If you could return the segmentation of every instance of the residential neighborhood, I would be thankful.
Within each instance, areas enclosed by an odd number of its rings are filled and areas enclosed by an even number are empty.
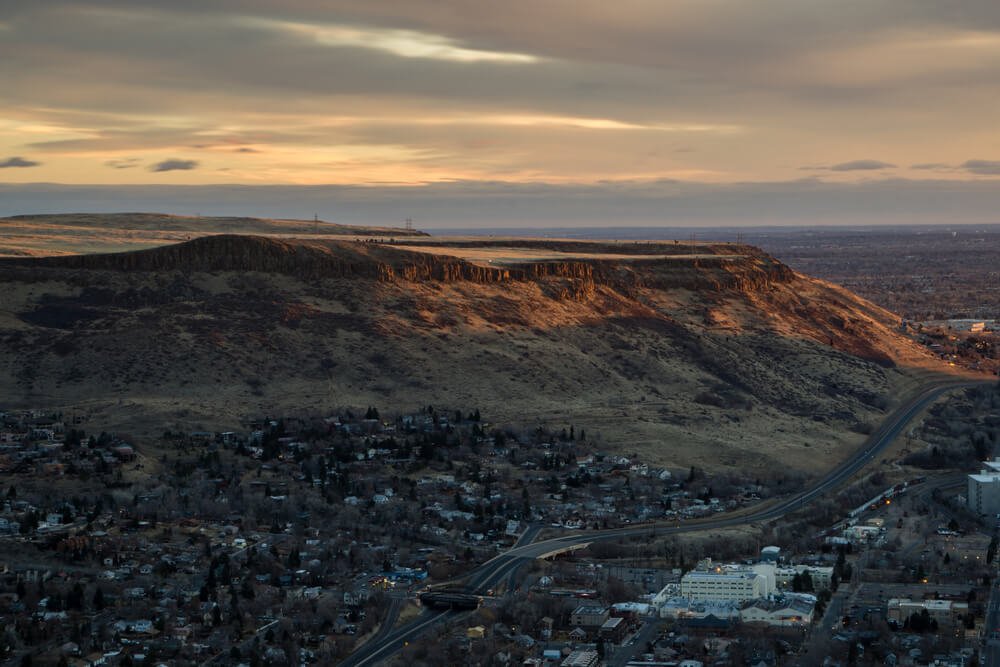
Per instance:
[[[0,412],[3,461],[0,511],[2,658],[12,664],[94,665],[185,664],[260,665],[336,663],[398,623],[426,612],[421,598],[503,551],[545,535],[629,527],[654,520],[674,526],[765,502],[779,492],[774,480],[705,475],[701,470],[653,467],[635,457],[605,454],[598,439],[573,425],[525,431],[487,423],[477,410],[440,410],[428,407],[383,417],[375,407],[319,417],[253,417],[240,431],[167,430],[153,443],[95,430],[86,416],[65,416],[40,410]],[[997,546],[979,535],[964,498],[931,499],[925,476],[885,487],[868,500],[838,514],[807,517],[793,536],[775,523],[770,544],[733,536],[686,543],[665,534],[639,544],[602,542],[527,563],[472,604],[469,617],[405,648],[402,659],[418,662],[431,643],[442,642],[449,659],[470,664],[578,665],[671,665],[810,664],[810,646],[835,641],[850,655],[881,655],[877,664],[923,664],[913,651],[929,642],[952,657],[934,664],[967,665],[983,630],[989,566]],[[916,565],[886,580],[891,560],[913,549],[914,540],[924,540]],[[878,487],[879,477],[843,491],[845,500]],[[925,518],[939,513],[951,519],[928,531]]]

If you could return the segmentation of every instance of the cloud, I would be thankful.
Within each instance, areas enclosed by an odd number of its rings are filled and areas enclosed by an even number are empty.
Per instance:
[[[847,11],[821,10],[799,0],[774,0],[765,7],[738,1],[650,3],[575,0],[571,5],[520,0],[499,3],[435,0],[379,3],[363,0],[179,0],[155,4],[121,0],[9,0],[18,10],[0,9],[2,77],[8,104],[0,121],[0,156],[26,152],[43,158],[46,167],[16,176],[77,182],[89,179],[85,166],[131,155],[145,156],[138,168],[110,164],[100,169],[108,180],[139,183],[150,164],[180,154],[199,161],[197,169],[168,179],[218,183],[217,168],[242,145],[264,152],[269,159],[233,160],[231,183],[405,182],[494,179],[569,182],[668,177],[732,182],[794,179],[796,165],[819,165],[814,173],[848,179],[879,177],[888,163],[836,163],[872,149],[905,165],[929,157],[952,162],[954,178],[981,173],[958,165],[995,126],[994,98],[1000,87],[1000,2],[970,0],[960,13],[928,0],[884,0]],[[949,150],[924,147],[947,135]]]
[[[39,166],[41,163],[17,156],[12,156],[0,162],[0,168],[25,168]]]
[[[971,159],[966,161],[959,166],[971,173],[982,175],[1000,175],[1000,161],[992,160]]]
[[[127,158],[123,159],[114,159],[106,161],[104,165],[116,169],[128,169],[137,167],[141,161],[139,158]]]
[[[235,152],[240,153],[259,153],[260,151],[256,149],[248,147],[242,147],[235,149]]]
[[[182,170],[192,170],[197,168],[198,162],[194,160],[168,159],[155,164],[150,167],[150,170],[156,172],[162,172]]]
[[[951,165],[944,163],[919,163],[910,165],[910,168],[916,170],[949,170],[953,168]]]
[[[530,54],[503,52],[462,47],[453,40],[444,36],[409,30],[374,28],[364,28],[346,25],[307,23],[252,19],[247,22],[254,27],[283,31],[297,37],[307,37],[324,46],[371,49],[384,52],[398,57],[441,60],[462,63],[491,62],[518,64],[528,64],[537,62],[538,58]]]
[[[897,165],[877,160],[867,159],[861,159],[840,163],[829,167],[829,170],[843,172],[843,171],[876,170],[895,168]]]

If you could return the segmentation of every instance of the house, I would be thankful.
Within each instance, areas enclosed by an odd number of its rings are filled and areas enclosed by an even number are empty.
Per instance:
[[[539,633],[542,639],[546,640],[551,639],[554,621],[551,617],[546,616],[541,619],[538,626]]]
[[[113,626],[117,632],[123,633],[144,634],[152,634],[154,631],[154,626],[152,621],[147,619],[138,619],[129,621],[117,621]]]
[[[134,460],[136,457],[134,448],[131,446],[126,444],[122,444],[112,449],[115,456],[121,461],[126,462]]]

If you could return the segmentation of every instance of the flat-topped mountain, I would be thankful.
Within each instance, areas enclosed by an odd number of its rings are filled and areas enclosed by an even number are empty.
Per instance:
[[[137,212],[133,213],[88,213],[20,215],[0,219],[0,256],[40,256],[111,252],[122,250],[147,248],[171,244],[205,235],[224,234],[254,234],[281,237],[409,237],[426,236],[423,232],[401,228],[345,225],[319,220],[298,220],[243,217],[184,216]]]
[[[428,404],[478,408],[493,422],[571,424],[601,436],[608,448],[673,465],[809,471],[839,458],[862,439],[863,424],[879,421],[897,393],[920,375],[941,370],[936,361],[898,331],[899,318],[836,286],[798,274],[760,250],[740,244],[594,243],[576,241],[408,239],[380,242],[217,235],[168,246],[123,253],[0,260],[0,275],[7,305],[0,314],[0,404],[73,406],[100,412],[104,420],[135,432],[185,427],[225,428],[257,413],[321,413],[346,405],[405,410]]]
[[[251,271],[279,273],[306,278],[354,277],[414,281],[432,280],[489,283],[561,278],[587,290],[599,285],[628,290],[641,287],[740,288],[748,289],[775,281],[789,281],[795,276],[790,269],[753,247],[726,245],[629,244],[625,245],[581,242],[434,241],[433,245],[398,241],[348,241],[324,239],[290,239],[241,235],[213,235],[170,246],[131,252],[58,256],[6,263],[72,269],[158,271]]]

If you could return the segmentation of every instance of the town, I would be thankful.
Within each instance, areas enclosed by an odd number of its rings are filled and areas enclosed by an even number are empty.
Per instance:
[[[421,594],[459,581],[466,572],[514,545],[572,531],[595,531],[666,521],[677,526],[757,506],[787,493],[797,480],[750,478],[652,466],[637,458],[603,453],[598,437],[575,425],[521,430],[488,423],[478,411],[425,408],[384,417],[376,407],[321,417],[259,417],[239,432],[164,432],[158,442],[140,446],[127,436],[85,432],[89,417],[36,410],[2,412],[0,539],[4,544],[0,615],[5,627],[0,651],[10,664],[96,665],[337,663],[381,633],[422,613]],[[604,541],[532,561],[469,606],[469,611],[404,649],[404,659],[430,665],[429,652],[445,650],[451,664],[595,665],[740,665],[813,664],[812,655],[837,655],[853,664],[972,665],[989,633],[985,625],[997,544],[990,518],[1000,513],[1000,463],[977,464],[996,437],[998,394],[976,389],[932,409],[898,454],[906,480],[876,472],[856,481],[825,506],[756,531],[742,529],[691,538],[654,533],[641,540]],[[949,469],[932,476],[912,474],[935,466],[916,443],[932,448],[946,419],[960,408],[972,421],[968,464],[984,468],[970,475]]]

